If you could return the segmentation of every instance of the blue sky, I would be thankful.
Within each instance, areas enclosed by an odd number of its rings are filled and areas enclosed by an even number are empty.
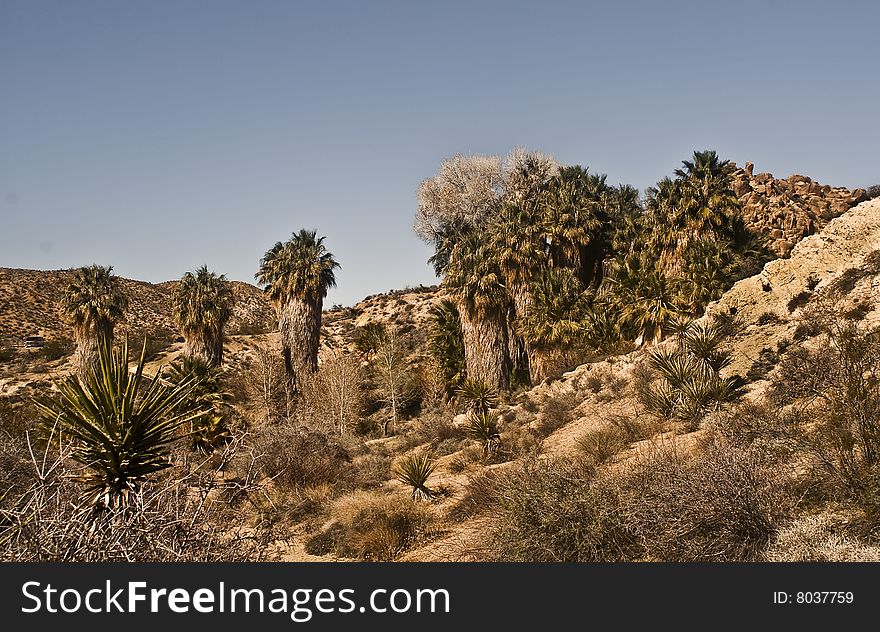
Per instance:
[[[561,162],[582,164],[643,189],[669,173],[695,149],[713,148],[740,164],[748,160],[780,177],[800,172],[828,184],[856,187],[880,182],[880,83],[878,79],[880,2],[456,2],[94,1],[0,0],[0,266],[54,269],[93,263],[112,264],[120,275],[156,282],[178,277],[204,263],[231,278],[251,281],[264,250],[303,227],[317,229],[343,266],[327,302],[351,304],[368,294],[435,280],[425,261],[431,252],[411,231],[418,184],[453,153],[505,153],[517,145],[554,154]]]

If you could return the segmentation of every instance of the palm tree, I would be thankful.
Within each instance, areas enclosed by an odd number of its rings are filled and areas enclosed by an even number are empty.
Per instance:
[[[465,355],[459,312],[454,303],[446,298],[432,308],[431,313],[434,321],[429,340],[429,349],[436,361],[444,382],[445,394],[447,398],[452,397],[465,380],[466,376]]]
[[[530,312],[517,322],[518,330],[529,344],[532,351],[530,362],[533,383],[547,378],[556,360],[568,350],[585,341],[586,327],[585,320],[590,313],[589,298],[573,270],[566,268],[549,268],[532,285],[532,302]]]
[[[67,287],[62,305],[64,313],[72,322],[77,349],[74,358],[75,371],[83,378],[100,367],[100,350],[112,347],[115,325],[123,318],[128,302],[118,278],[112,274],[112,266],[90,265],[73,270],[73,278]]]
[[[569,267],[575,270],[585,287],[589,285],[601,274],[597,267],[604,257],[605,245],[602,232],[607,220],[601,198],[609,191],[604,175],[590,174],[587,168],[579,166],[561,167],[558,175],[551,180],[548,187],[544,210],[543,223],[552,263],[556,267]]]
[[[464,343],[467,374],[469,379],[481,381],[501,390],[508,389],[510,382],[510,365],[507,320],[509,301],[502,274],[491,247],[476,235],[469,235],[458,242],[452,250],[444,283],[457,303]]]
[[[329,288],[336,286],[334,270],[340,267],[324,244],[324,237],[317,237],[316,232],[303,229],[296,233],[286,242],[277,242],[262,258],[256,280],[265,287],[266,292],[277,306],[285,367],[291,389],[294,393],[305,377],[317,370],[317,360],[323,303]]]
[[[176,289],[174,296],[174,312],[175,318],[186,340],[184,355],[193,358],[200,358],[208,367],[219,367],[222,363],[225,324],[231,316],[235,300],[231,285],[224,276],[209,272],[205,265],[192,272],[187,272],[182,278]]]

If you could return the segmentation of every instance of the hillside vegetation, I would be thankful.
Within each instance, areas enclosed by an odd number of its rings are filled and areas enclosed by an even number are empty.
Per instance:
[[[302,230],[267,250],[257,273],[264,290],[202,270],[183,281],[151,285],[96,272],[105,286],[126,294],[128,303],[71,299],[72,272],[0,270],[3,335],[37,334],[72,341],[57,353],[4,351],[0,388],[0,549],[7,560],[192,560],[625,561],[880,560],[880,201],[865,191],[827,187],[801,175],[779,180],[700,151],[644,196],[581,167],[561,165],[545,154],[517,150],[507,157],[453,157],[421,186],[416,231],[432,245],[441,284],[372,295],[354,306],[323,309],[323,298],[344,270],[316,232]],[[158,413],[106,421],[85,401],[120,402],[125,396]],[[114,423],[131,429],[138,442],[116,443]],[[165,338],[142,354],[130,341]],[[78,296],[103,296],[100,289],[80,287]],[[86,354],[89,335],[97,340],[93,355]],[[88,486],[70,474],[86,471]]]

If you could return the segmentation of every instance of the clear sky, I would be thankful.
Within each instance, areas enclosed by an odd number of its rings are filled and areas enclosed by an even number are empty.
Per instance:
[[[277,1],[0,0],[0,266],[51,269],[94,263],[112,264],[120,275],[156,282],[178,277],[204,263],[231,278],[251,281],[264,250],[303,227],[317,229],[342,265],[327,303],[351,304],[368,294],[436,280],[425,262],[431,252],[411,231],[418,184],[453,153],[505,153],[517,145],[552,153],[562,162],[582,164],[643,189],[669,173],[695,149],[713,148],[740,164],[748,160],[780,177],[800,172],[828,184],[854,187],[880,183],[880,2],[567,2]]]

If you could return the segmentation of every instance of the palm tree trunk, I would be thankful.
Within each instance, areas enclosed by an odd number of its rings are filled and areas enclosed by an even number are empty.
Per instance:
[[[112,324],[88,324],[74,329],[74,336],[77,346],[73,359],[74,372],[80,379],[85,380],[92,373],[98,370],[100,366],[100,354],[102,346],[112,347],[114,333]]]
[[[482,381],[493,387],[504,390],[510,387],[510,364],[505,310],[472,309],[465,305],[459,307],[468,378]]]
[[[312,301],[291,298],[282,306],[279,316],[279,327],[286,372],[289,384],[294,394],[299,390],[306,378],[317,370],[317,361],[321,322],[322,300]]]
[[[510,356],[513,376],[516,381],[529,385],[534,383],[531,367],[531,359],[533,352],[529,343],[522,337],[511,331],[509,335],[510,341]],[[514,322],[516,318],[524,317],[531,308],[532,297],[527,285],[523,284],[510,284],[512,291],[514,307],[514,314],[510,322]]]
[[[223,346],[223,337],[222,332],[218,333],[209,331],[202,331],[204,332],[192,333],[186,337],[184,348],[182,353],[189,357],[203,361],[207,366],[214,367],[220,366],[222,362]]]

